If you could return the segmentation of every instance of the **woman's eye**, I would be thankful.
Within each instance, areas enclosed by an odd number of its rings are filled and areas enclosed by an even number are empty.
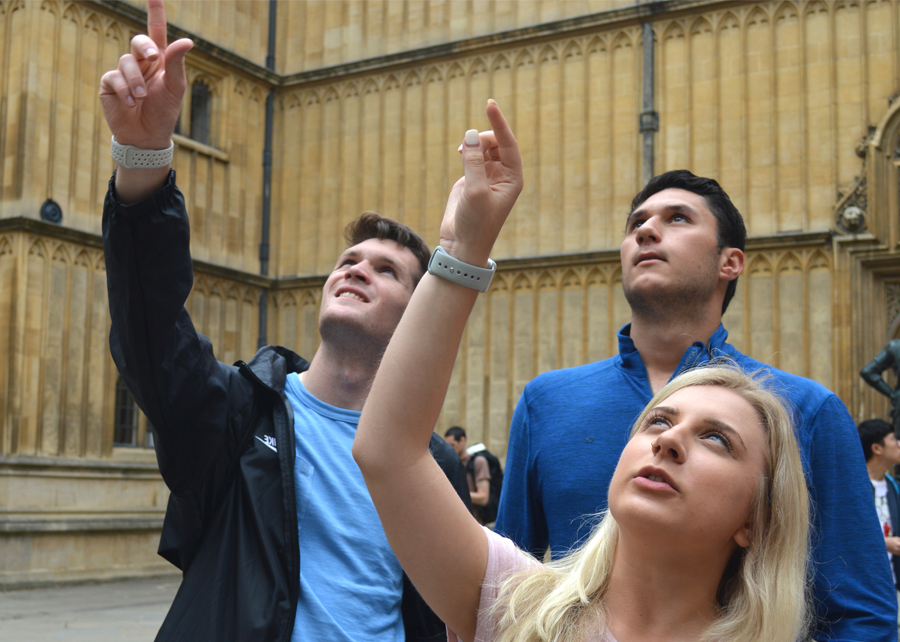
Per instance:
[[[731,446],[730,442],[725,436],[720,433],[716,432],[709,432],[704,437],[722,444],[724,446],[730,450]]]

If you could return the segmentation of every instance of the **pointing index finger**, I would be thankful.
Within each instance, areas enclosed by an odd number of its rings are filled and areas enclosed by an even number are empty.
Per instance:
[[[505,158],[505,163],[517,167],[520,165],[520,160],[516,138],[496,102],[489,100],[486,109],[487,116],[492,126],[493,133],[498,145],[502,158]]]
[[[167,26],[163,0],[148,0],[147,5],[147,16],[148,36],[155,42],[161,53],[164,52],[167,46]]]

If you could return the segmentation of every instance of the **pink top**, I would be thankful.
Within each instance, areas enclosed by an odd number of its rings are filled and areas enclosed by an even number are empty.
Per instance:
[[[498,596],[499,586],[505,579],[518,572],[540,566],[540,562],[521,550],[512,541],[484,528],[488,541],[488,560],[483,581],[478,613],[475,642],[493,642],[495,635],[496,621],[489,617],[489,611]],[[604,635],[590,637],[584,642],[617,642],[607,629]],[[448,642],[460,642],[455,633],[448,628]]]

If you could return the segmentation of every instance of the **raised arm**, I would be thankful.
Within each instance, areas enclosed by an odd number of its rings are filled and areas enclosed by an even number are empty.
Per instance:
[[[176,125],[186,84],[184,65],[184,55],[194,45],[190,39],[180,39],[167,46],[167,28],[163,0],[147,0],[148,33],[135,36],[131,42],[131,51],[121,57],[117,68],[104,74],[101,79],[100,98],[105,117],[115,140],[122,145],[130,145],[145,150],[165,150],[171,145],[171,137]],[[150,169],[128,169],[120,165],[117,170],[115,186],[119,202],[130,204],[146,198],[163,186],[169,171],[169,166]]]
[[[466,641],[474,637],[481,584],[487,560],[487,540],[482,528],[475,522],[429,454],[428,443],[443,402],[465,324],[477,297],[478,291],[427,273],[419,284],[386,351],[361,417],[353,451],[396,556],[418,589],[440,618]],[[490,101],[486,110],[494,132],[483,132],[475,145],[463,144],[464,177],[456,183],[450,195],[441,228],[441,245],[449,255],[474,266],[485,266],[497,236],[522,187],[521,162],[515,138],[496,104]]]

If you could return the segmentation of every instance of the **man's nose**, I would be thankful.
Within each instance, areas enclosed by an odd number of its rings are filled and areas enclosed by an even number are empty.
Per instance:
[[[657,242],[660,240],[660,236],[657,224],[654,218],[649,218],[639,227],[637,228],[636,233],[637,242],[640,244],[647,242]]]
[[[370,279],[368,264],[365,260],[352,265],[345,273],[347,279],[356,278],[366,283],[369,283]]]

